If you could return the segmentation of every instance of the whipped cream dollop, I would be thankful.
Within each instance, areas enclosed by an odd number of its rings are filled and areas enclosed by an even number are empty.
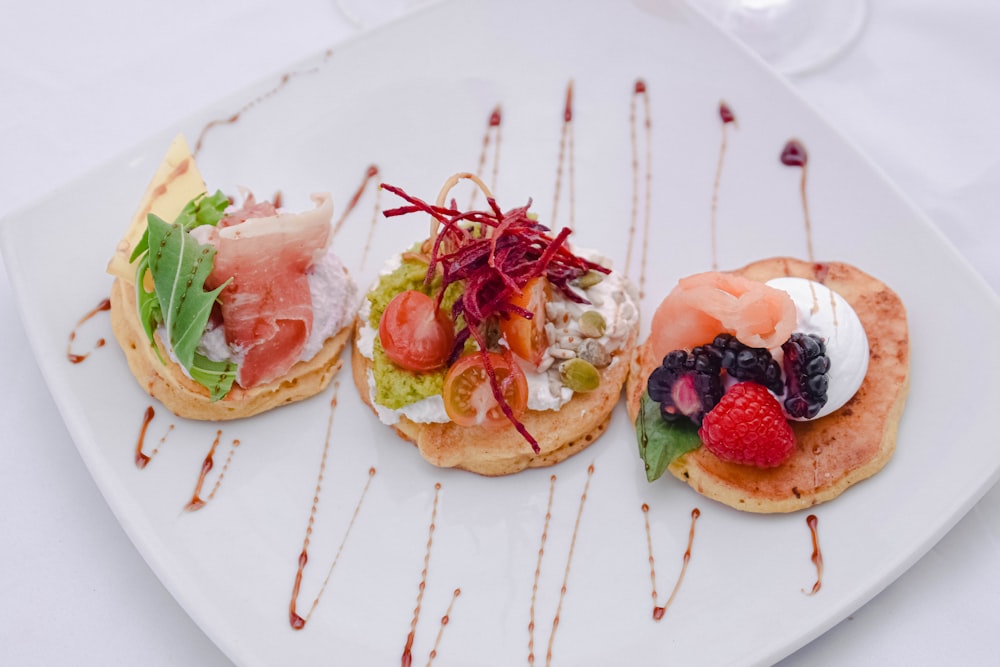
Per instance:
[[[610,353],[618,351],[626,344],[631,333],[638,323],[638,296],[632,283],[619,273],[612,271],[595,284],[579,292],[591,303],[579,304],[569,300],[557,290],[552,289],[547,307],[546,320],[553,326],[547,327],[550,345],[537,369],[527,362],[517,358],[528,384],[528,409],[537,411],[558,410],[573,398],[574,391],[562,384],[559,373],[559,352],[561,341],[581,336],[576,322],[585,310],[599,311],[606,324],[604,335],[595,339]],[[415,423],[444,423],[450,421],[441,395],[434,395],[397,409],[390,409],[375,402],[376,389],[374,374],[369,368],[368,381],[370,399],[380,420],[387,425],[395,425],[403,415]],[[374,355],[374,342],[378,332],[369,325],[370,302],[364,298],[358,314],[361,323],[355,344],[360,354],[370,360]],[[610,266],[610,261],[595,251],[573,247],[574,254],[604,266]],[[401,255],[388,259],[380,272],[380,276],[388,275],[401,265]],[[625,359],[615,356],[610,364],[628,363]]]
[[[767,285],[784,291],[789,294],[796,307],[797,317],[796,331],[816,335],[824,340],[830,364],[827,402],[815,418],[821,418],[839,409],[855,394],[861,385],[867,372],[869,357],[868,339],[862,324],[855,311],[844,298],[821,283],[798,277],[783,277],[767,281]],[[780,348],[775,355],[776,361],[782,362]]]

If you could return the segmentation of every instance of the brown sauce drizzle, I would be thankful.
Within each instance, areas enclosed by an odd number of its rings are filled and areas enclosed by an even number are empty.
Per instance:
[[[451,615],[455,601],[461,594],[461,589],[457,588],[453,591],[453,595],[444,615],[442,616],[438,632],[432,649],[429,654],[427,667],[431,667],[433,660],[438,656],[438,651],[445,627],[449,624]]]
[[[275,209],[280,209],[283,204],[283,194],[281,190],[277,190],[272,198],[272,202]]]
[[[553,652],[554,639],[561,620],[561,613],[564,601],[568,588],[568,582],[576,543],[584,507],[586,502],[590,484],[595,469],[592,463],[587,470],[587,477],[581,496],[566,562],[556,610],[554,615],[546,653],[546,666],[551,665]],[[528,661],[529,665],[534,665],[535,658],[534,651],[534,622],[537,585],[551,514],[552,499],[556,477],[550,476],[550,492],[536,570],[532,594],[529,628],[529,650]]]
[[[428,529],[428,535],[417,597],[409,632],[407,636],[401,658],[401,667],[412,667],[412,649],[422,604],[422,600],[426,587],[429,563],[433,541],[433,534],[436,528],[436,518],[438,507],[441,484],[436,482],[431,517]]]
[[[69,361],[74,364],[80,364],[89,357],[90,352],[79,354],[73,352],[72,347],[77,335],[78,329],[99,313],[109,311],[111,307],[109,298],[105,298],[95,307],[89,311],[82,317],[78,321],[69,334],[66,351],[66,356]],[[94,348],[95,350],[107,344],[104,338],[99,338],[96,343]]]
[[[170,424],[157,445],[148,455],[143,452],[144,442],[148,428],[154,417],[155,413],[153,406],[148,406],[144,412],[143,420],[137,440],[134,459],[136,467],[143,470],[148,464],[158,453],[160,448],[164,443],[169,434],[174,428],[174,424]]]
[[[804,588],[802,592],[808,595],[814,595],[820,591],[822,585],[823,565],[823,559],[818,538],[818,519],[816,515],[811,514],[805,519],[810,530],[813,549],[811,559],[816,568],[817,574],[817,578],[811,589],[807,594]]]
[[[201,150],[208,132],[217,126],[233,124],[237,123],[244,113],[281,91],[291,80],[301,75],[317,73],[321,68],[333,55],[333,49],[328,49],[324,54],[323,62],[321,64],[305,70],[284,73],[281,77],[278,84],[271,89],[259,95],[245,104],[234,113],[227,117],[209,121],[200,132],[192,154],[196,158]]]
[[[491,141],[494,147],[491,179],[489,185],[490,191],[495,191],[498,176],[501,136],[502,113],[499,103],[491,112],[483,138],[481,151],[476,171],[476,176],[482,178],[486,165],[488,151]],[[480,188],[473,188],[469,203],[468,210],[472,209]]]
[[[716,172],[713,186],[711,202],[711,232],[712,254],[712,270],[718,270],[717,233],[717,213],[718,199],[721,179],[727,147],[727,128],[731,124],[738,128],[735,116],[725,101],[719,101],[719,115],[722,122],[721,140]]]
[[[802,205],[806,240],[808,261],[813,265],[815,277],[818,282],[824,282],[828,267],[815,261],[811,222],[809,212],[807,189],[808,154],[802,142],[796,139],[790,139],[785,145],[780,156],[780,160],[784,165],[801,169],[800,196]],[[813,299],[812,313],[818,312],[819,307],[815,287],[810,282],[810,289]],[[834,323],[836,327],[836,303],[831,290],[830,302],[834,315]]]
[[[656,588],[655,560],[654,560],[650,525],[648,516],[649,508],[648,504],[644,503],[641,508],[643,512],[646,531],[652,589],[653,610],[652,615],[653,620],[658,621],[662,620],[675,599],[685,576],[688,565],[690,561],[695,531],[696,522],[700,516],[700,509],[694,508],[691,512],[691,519],[687,547],[683,557],[683,563],[677,579],[667,602],[661,606],[657,606],[658,596]]]
[[[354,210],[370,184],[381,173],[377,165],[372,164],[367,167],[362,182],[352,196],[340,217],[335,224],[331,236],[331,240],[336,237],[348,217]],[[381,188],[375,186],[375,199],[368,234],[360,262],[360,269],[364,269],[365,263],[369,253],[380,208]]]
[[[151,193],[150,198],[146,205],[137,219],[144,220],[151,211],[156,200],[166,194],[171,184],[176,180],[187,172],[191,163],[190,158],[185,158],[175,167],[167,177],[164,182],[157,186]],[[128,253],[132,251],[126,247],[121,251]]]
[[[644,296],[645,289],[648,241],[651,211],[651,150],[652,152],[650,106],[647,86],[643,79],[638,79],[634,85],[630,108],[630,131],[632,155],[633,190],[631,220],[624,273],[629,275],[639,213],[639,175],[640,171],[637,124],[637,103],[639,96],[643,98],[645,153],[643,238],[641,253],[639,287],[640,299]]]
[[[583,511],[587,499],[587,495],[595,467],[592,463],[588,468],[586,482],[580,500],[578,511],[576,517],[562,583],[556,611],[553,621],[546,654],[546,665],[551,665],[552,659],[552,652],[556,631],[560,623],[563,604],[566,593],[570,570]]]
[[[298,614],[297,604],[305,568],[309,560],[308,551],[315,522],[330,445],[334,412],[337,406],[337,392],[340,383],[335,381],[333,396],[330,403],[326,433],[313,499],[301,550],[299,556],[289,606],[289,625],[295,630],[303,629],[321,600],[355,523],[376,472],[374,467],[369,468],[368,477],[355,506],[354,510],[335,555],[332,560],[321,586],[304,617]]]
[[[532,589],[528,628],[529,632],[528,655],[528,664],[533,666],[535,657],[534,651],[535,608],[537,597],[538,584],[540,576],[542,559],[544,554],[545,545],[547,541],[549,524],[551,519],[551,513],[556,477],[556,475],[551,475],[550,480],[550,486],[548,499],[534,576]]]
[[[184,508],[185,511],[191,512],[199,510],[214,498],[222,482],[237,448],[241,445],[239,439],[234,439],[229,453],[217,478],[209,494],[203,499],[200,495],[208,474],[214,467],[214,455],[222,435],[222,429],[218,430],[208,453],[203,461],[198,479],[190,501]]]
[[[569,223],[567,227],[574,229],[575,212],[574,201],[575,197],[574,156],[574,135],[572,122],[573,116],[573,82],[571,79],[567,86],[556,176],[553,211],[549,226],[554,230],[556,225],[558,206],[560,196],[564,166],[568,163],[569,209]]]
[[[780,160],[784,165],[801,169],[800,194],[803,209],[808,261],[815,264],[811,226],[808,206],[807,187],[808,156],[804,146],[798,139],[790,139],[785,145],[780,156]]]

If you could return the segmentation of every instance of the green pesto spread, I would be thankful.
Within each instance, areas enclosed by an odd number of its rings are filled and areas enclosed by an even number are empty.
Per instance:
[[[441,394],[447,369],[427,372],[415,372],[402,369],[391,361],[385,354],[377,335],[374,342],[372,369],[375,381],[375,402],[390,409],[399,409],[428,397]],[[438,275],[429,287],[424,284],[428,265],[416,259],[402,259],[401,265],[391,273],[381,277],[377,286],[368,293],[367,298],[371,306],[368,324],[378,332],[380,319],[389,302],[398,294],[407,290],[417,290],[433,297],[440,289],[441,280]],[[447,288],[442,303],[442,309],[450,314],[452,306],[461,294],[461,283],[454,283]]]

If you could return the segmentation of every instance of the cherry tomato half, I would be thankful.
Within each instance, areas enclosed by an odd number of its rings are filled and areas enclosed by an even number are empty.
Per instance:
[[[545,305],[548,300],[548,288],[546,278],[539,276],[529,281],[523,289],[522,293],[509,299],[510,303],[532,313],[533,317],[529,319],[512,313],[508,319],[500,319],[501,332],[511,350],[521,358],[532,363],[537,367],[541,362],[549,343],[545,330]]]
[[[380,341],[387,356],[396,364],[410,371],[428,371],[440,368],[446,364],[455,340],[455,333],[453,324],[446,314],[436,307],[435,299],[415,290],[407,290],[395,296],[386,307],[379,324]]]
[[[482,353],[478,351],[461,356],[449,370],[446,376],[442,393],[446,411],[452,421],[462,426],[482,425],[492,428],[502,427],[510,423],[496,399],[485,367]],[[498,353],[488,352],[487,355],[504,398],[516,419],[527,408],[528,386],[524,374],[513,358],[508,359]]]

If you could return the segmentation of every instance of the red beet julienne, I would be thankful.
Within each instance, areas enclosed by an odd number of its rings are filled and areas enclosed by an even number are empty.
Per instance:
[[[727,146],[727,129],[730,124],[738,128],[736,117],[725,101],[719,101],[719,114],[722,125],[721,139],[716,171],[711,200],[711,232],[712,254],[712,270],[718,270],[717,231],[717,209],[720,186]]]
[[[609,274],[609,269],[572,254],[565,245],[572,229],[564,228],[553,238],[547,229],[527,214],[530,204],[503,212],[486,186],[477,176],[467,172],[454,175],[446,182],[433,206],[407,194],[402,189],[383,183],[381,187],[405,200],[410,205],[384,211],[386,218],[418,212],[431,215],[430,235],[423,248],[428,258],[426,284],[430,285],[436,274],[441,273],[442,283],[436,299],[439,307],[445,291],[451,283],[464,282],[462,294],[453,306],[451,315],[454,322],[464,319],[465,325],[457,331],[450,361],[454,362],[462,352],[470,336],[476,341],[494,397],[506,417],[537,454],[541,452],[538,443],[517,418],[505,399],[488,354],[488,347],[483,329],[492,317],[532,317],[532,313],[510,303],[534,277],[543,276],[568,299],[580,303],[587,302],[570,288],[570,282],[591,270]],[[489,207],[487,211],[458,211],[453,199],[449,208],[444,205],[448,192],[461,179],[470,179],[484,192]]]
[[[571,79],[567,86],[565,100],[555,183],[553,210],[551,218],[551,224],[554,229],[557,219],[557,212],[561,191],[561,187],[564,165],[568,165],[568,175],[569,193],[568,197],[569,211],[569,222],[567,226],[570,230],[574,227],[575,211],[574,143],[573,121],[573,83]]]
[[[697,507],[691,511],[691,519],[687,547],[683,557],[683,563],[673,589],[666,603],[662,606],[658,606],[658,596],[656,585],[655,560],[654,560],[650,525],[648,516],[649,510],[648,504],[644,503],[642,507],[644,518],[649,557],[650,575],[652,587],[653,610],[652,615],[653,620],[660,622],[672,604],[682,584],[691,556],[695,530],[695,524],[701,513]]]
[[[110,310],[110,300],[106,297],[95,307],[89,311],[82,317],[78,321],[68,336],[66,351],[66,356],[69,361],[74,364],[80,364],[89,357],[90,352],[81,354],[73,352],[72,348],[79,329],[100,312],[105,312]],[[94,350],[104,346],[106,342],[104,338],[99,338],[95,344]]]
[[[483,178],[488,152],[492,138],[493,150],[493,159],[490,183],[489,188],[495,190],[498,176],[501,136],[502,115],[499,103],[491,112],[483,138],[481,151],[476,171],[476,177]],[[472,209],[480,190],[477,188],[472,191],[467,209]]]
[[[367,480],[360,494],[351,517],[335,555],[331,562],[324,579],[305,616],[298,614],[297,605],[304,572],[309,559],[308,552],[313,531],[326,467],[332,432],[333,418],[337,404],[337,392],[340,383],[335,381],[333,393],[329,407],[327,427],[311,508],[301,549],[299,554],[289,606],[289,625],[295,630],[302,630],[319,604],[341,555],[357,518],[376,472],[374,467],[369,468]]]
[[[237,123],[244,113],[280,92],[293,79],[302,75],[317,73],[322,67],[333,56],[333,49],[328,49],[324,54],[323,59],[320,64],[304,70],[287,72],[282,75],[278,84],[269,90],[255,97],[232,114],[226,117],[209,121],[200,132],[192,154],[197,158],[203,146],[207,134],[214,128],[218,126]]]
[[[631,140],[633,188],[631,219],[625,265],[625,274],[629,276],[634,243],[636,236],[639,213],[640,185],[639,151],[637,125],[637,102],[639,97],[643,99],[645,160],[643,207],[643,241],[641,253],[639,285],[640,299],[644,296],[645,289],[648,242],[651,214],[651,154],[652,150],[650,105],[647,85],[644,80],[638,78],[634,84],[630,107],[630,136]]]

